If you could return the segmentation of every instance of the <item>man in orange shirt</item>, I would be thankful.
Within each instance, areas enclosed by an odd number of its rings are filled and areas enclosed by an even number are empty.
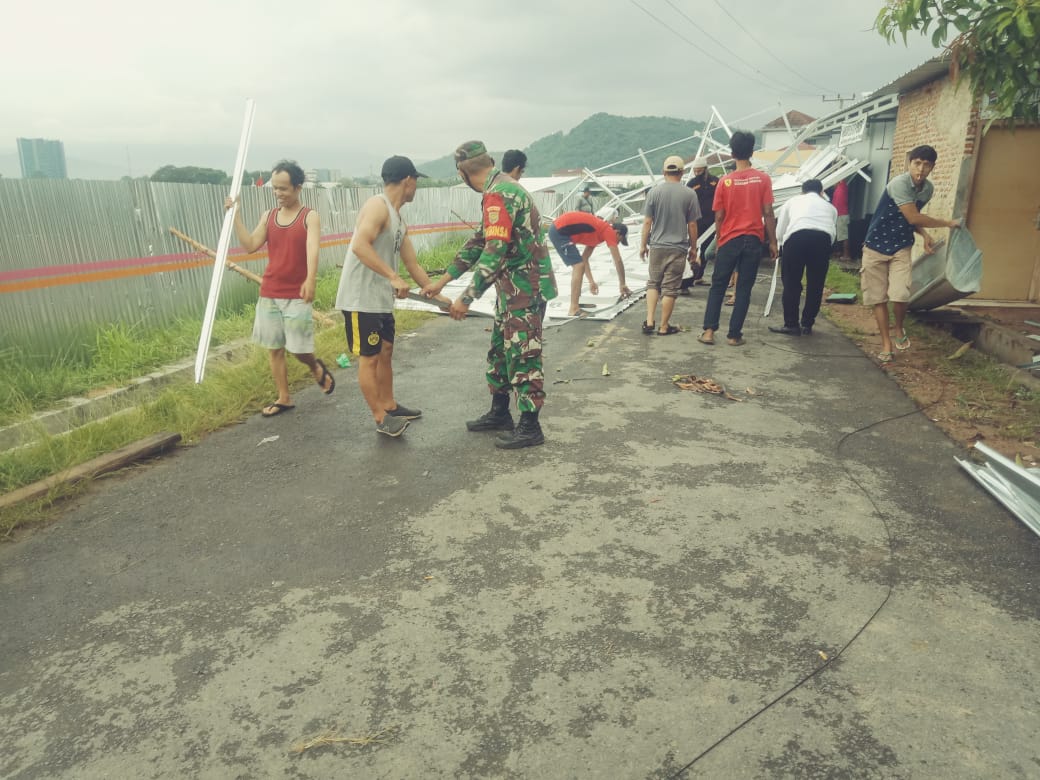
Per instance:
[[[559,216],[551,225],[548,232],[549,238],[564,263],[572,269],[569,316],[581,316],[579,301],[584,276],[588,276],[593,295],[599,291],[588,267],[588,261],[595,247],[601,244],[606,244],[612,255],[622,297],[628,297],[631,293],[626,284],[625,271],[618,247],[619,243],[627,246],[627,226],[620,222],[611,223],[596,215],[580,211],[569,211]],[[581,244],[586,248],[580,252],[575,244]]]

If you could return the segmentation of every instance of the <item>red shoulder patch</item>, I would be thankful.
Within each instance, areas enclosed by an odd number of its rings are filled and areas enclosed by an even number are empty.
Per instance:
[[[485,239],[508,241],[511,236],[513,227],[511,217],[505,206],[503,195],[496,193],[489,193],[484,197],[483,208],[483,224]]]

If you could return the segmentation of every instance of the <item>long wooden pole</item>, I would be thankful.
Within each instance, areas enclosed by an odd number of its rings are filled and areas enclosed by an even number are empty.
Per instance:
[[[168,229],[171,234],[187,243],[194,248],[212,257],[216,258],[216,252],[212,249],[171,226]],[[258,284],[262,284],[262,277],[226,259],[225,263],[227,268]],[[326,327],[332,326],[336,323],[329,316],[322,312],[314,310],[312,315]]]
[[[185,242],[194,248],[214,258],[216,257],[216,251],[199,242],[175,228],[171,226],[168,229],[171,234]],[[225,261],[227,268],[258,284],[262,284],[262,278],[258,275],[234,263],[229,259]]]

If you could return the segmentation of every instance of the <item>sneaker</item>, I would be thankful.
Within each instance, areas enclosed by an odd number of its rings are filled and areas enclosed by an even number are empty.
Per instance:
[[[386,414],[383,421],[376,424],[376,432],[393,437],[397,437],[404,433],[410,423],[407,418],[394,416],[390,414]]]
[[[421,410],[408,408],[398,404],[395,409],[390,410],[386,410],[386,414],[396,417],[408,420],[412,420],[420,418],[422,414]]]

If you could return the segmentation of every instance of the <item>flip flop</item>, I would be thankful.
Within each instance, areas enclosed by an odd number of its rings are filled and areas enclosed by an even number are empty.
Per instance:
[[[656,329],[655,325],[652,324],[648,325],[645,320],[642,325],[642,333],[646,335],[650,335],[654,333]]]
[[[736,338],[727,338],[727,344],[735,347],[744,345],[747,342],[741,337]]]
[[[901,351],[904,351],[910,348],[911,343],[907,335],[904,330],[901,336],[894,339],[895,348]]]
[[[329,371],[324,363],[321,359],[316,359],[316,364],[320,366],[322,370],[322,375],[316,382],[322,389],[324,394],[329,395],[335,390],[336,384],[335,379]],[[331,383],[327,390],[325,388],[325,383],[326,377],[330,379]]]
[[[673,335],[680,332],[680,328],[673,325],[669,325],[665,331],[657,331],[655,335],[662,336]]]
[[[729,306],[734,306],[736,301],[734,297],[727,297],[724,301],[724,305]]]
[[[261,411],[261,415],[264,417],[271,417],[279,415],[286,411],[294,409],[296,405],[290,404],[284,404],[277,402],[273,402],[265,406]],[[268,413],[267,409],[274,409]]]
[[[714,337],[708,338],[706,340],[704,333],[697,337],[697,341],[703,344],[708,345],[715,345]]]
[[[894,357],[892,352],[886,352],[882,351],[877,354],[877,357],[881,365],[886,365],[892,363]]]

